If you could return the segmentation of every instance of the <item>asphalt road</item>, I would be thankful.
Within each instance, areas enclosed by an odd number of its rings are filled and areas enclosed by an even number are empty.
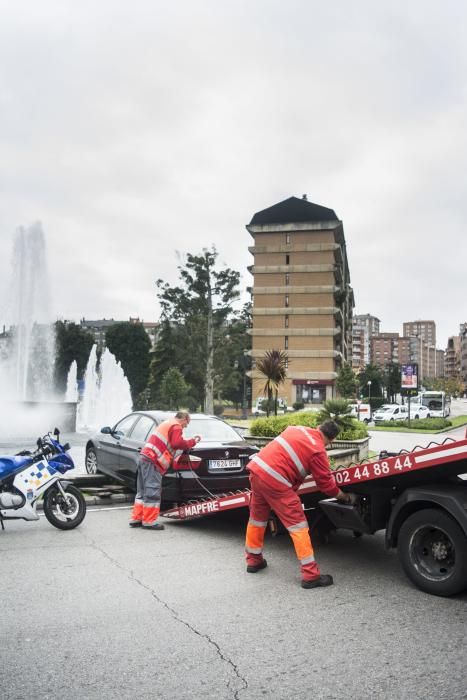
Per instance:
[[[328,544],[316,548],[322,571],[334,574],[335,586],[326,589],[302,590],[299,584],[299,571],[287,534],[267,541],[268,569],[253,575],[246,573],[243,558],[245,513],[233,512],[188,523],[168,523],[164,532],[144,532],[127,528],[128,508],[100,510],[89,510],[83,525],[71,532],[56,531],[43,517],[39,523],[8,522],[0,538],[0,556],[2,576],[2,619],[0,627],[0,690],[3,700],[154,698],[169,700],[203,698],[250,700],[261,698],[386,699],[454,700],[467,697],[465,678],[467,594],[448,599],[429,596],[413,588],[400,570],[396,554],[385,551],[382,536],[354,538],[345,533],[334,535]]]
[[[467,647],[467,593],[448,599],[433,597],[416,590],[401,572],[396,553],[385,551],[382,534],[355,539],[348,533],[335,533],[329,543],[315,548],[323,572],[335,575],[334,587],[303,591],[292,546],[287,535],[269,539],[265,548],[270,567],[254,575],[246,574],[242,555],[246,512],[232,512],[189,523],[168,523],[164,532],[147,533],[128,529],[129,508],[113,507],[106,509],[89,509],[84,523],[72,532],[60,532],[43,518],[37,523],[7,521],[5,533],[0,531],[0,557],[2,577],[2,617],[0,627],[0,696],[5,700],[152,698],[172,700],[202,698],[250,700],[261,698],[328,699],[456,700],[467,697],[465,662]],[[369,449],[409,449],[419,442],[416,435],[373,432]],[[69,435],[78,469],[83,469],[85,435]],[[14,451],[28,444],[13,443]],[[422,445],[432,437],[424,435]],[[0,444],[3,454],[8,443]],[[465,428],[455,432],[463,437]]]

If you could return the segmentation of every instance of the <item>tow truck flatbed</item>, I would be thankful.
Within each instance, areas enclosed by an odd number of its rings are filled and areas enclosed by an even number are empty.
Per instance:
[[[467,588],[467,482],[459,477],[467,472],[467,435],[463,440],[446,439],[440,444],[432,442],[426,447],[417,446],[411,451],[403,450],[399,453],[380,453],[380,459],[339,468],[334,471],[335,482],[342,490],[355,494],[355,503],[351,505],[338,504],[334,499],[328,499],[321,493],[312,477],[307,477],[297,490],[306,510],[312,510],[311,526],[330,529],[345,528],[353,530],[355,534],[372,533],[386,529],[386,547],[397,547],[403,568],[410,579],[421,589],[436,595],[452,595]],[[214,495],[172,507],[160,513],[170,520],[189,520],[249,505],[251,494],[249,488],[233,493]]]

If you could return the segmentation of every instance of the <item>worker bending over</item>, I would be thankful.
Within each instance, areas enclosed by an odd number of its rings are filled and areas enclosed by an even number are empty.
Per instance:
[[[316,562],[310,537],[308,524],[297,489],[308,475],[312,475],[320,491],[345,503],[351,503],[351,494],[343,493],[336,484],[330,468],[326,447],[332,443],[339,431],[339,426],[333,421],[326,421],[316,429],[299,426],[290,426],[252,457],[247,467],[250,472],[251,493],[250,506],[250,515],[246,533],[246,550],[247,572],[255,573],[266,567],[267,563],[263,556],[263,546],[265,531],[272,508],[287,529],[292,539],[301,566],[302,588],[310,588],[333,585],[333,578],[329,575],[322,575]]]
[[[149,437],[140,454],[137,469],[137,491],[129,523],[130,527],[142,527],[149,530],[164,530],[164,525],[156,522],[160,512],[161,492],[162,477],[172,464],[177,450],[189,450],[200,441],[200,435],[195,436],[191,439],[185,440],[182,432],[190,422],[190,413],[181,411],[176,413],[174,417],[164,421],[156,427]]]

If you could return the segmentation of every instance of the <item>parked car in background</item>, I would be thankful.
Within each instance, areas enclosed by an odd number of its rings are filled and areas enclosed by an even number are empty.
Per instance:
[[[204,414],[192,414],[190,423],[183,433],[186,438],[199,434],[202,440],[187,453],[181,453],[177,460],[177,469],[170,469],[163,477],[163,500],[167,503],[183,502],[213,493],[217,494],[226,493],[250,487],[246,465],[258,448],[246,442],[236,430],[217,417]],[[161,411],[136,411],[124,417],[112,427],[106,425],[87,442],[85,463],[88,474],[104,474],[136,491],[136,472],[139,453],[155,426],[175,414]]]
[[[263,416],[267,415],[266,409],[267,403],[267,398],[263,397],[258,397],[256,400],[252,410],[254,416],[256,417]],[[286,401],[282,398],[278,398],[277,403],[277,413],[283,414],[290,410],[294,410],[288,408]],[[274,413],[273,407],[269,414]]]
[[[373,416],[373,420],[376,426],[380,422],[389,421],[406,420],[408,417],[408,411],[407,406],[403,405],[393,404],[385,404],[379,408],[374,412]]]
[[[410,403],[410,419],[419,419],[430,418],[431,414],[429,408],[425,405],[414,403]]]
[[[370,404],[363,403],[359,402],[350,403],[351,415],[359,420],[364,422],[368,424],[372,419],[371,407]]]

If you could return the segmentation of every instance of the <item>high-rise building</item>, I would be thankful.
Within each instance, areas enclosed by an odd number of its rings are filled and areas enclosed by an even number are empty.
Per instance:
[[[445,374],[446,378],[455,378],[459,377],[461,364],[461,336],[452,336],[448,338],[447,348],[445,352]]]
[[[467,395],[467,322],[460,324],[460,373],[461,379],[464,385],[464,395]]]
[[[416,320],[416,321],[403,322],[403,336],[411,336],[420,338],[425,341],[426,344],[430,346],[436,346],[436,323],[432,320]]]
[[[384,332],[370,338],[370,359],[371,363],[384,367],[389,364],[398,362],[399,333],[394,333]]]
[[[289,402],[319,403],[333,396],[335,380],[343,361],[349,361],[351,354],[351,323],[354,300],[351,287],[343,225],[333,210],[308,201],[305,194],[302,199],[292,197],[256,213],[247,228],[254,240],[254,245],[248,249],[254,257],[254,264],[249,268],[253,275],[252,302],[252,357],[253,365],[251,370],[253,399],[263,394],[265,379],[256,369],[255,362],[269,350],[283,350],[288,356],[287,379],[279,394]]]
[[[364,368],[371,360],[371,345],[370,341],[373,336],[379,335],[380,329],[380,320],[376,317],[369,314],[355,314],[352,320],[352,367],[356,370]]]

